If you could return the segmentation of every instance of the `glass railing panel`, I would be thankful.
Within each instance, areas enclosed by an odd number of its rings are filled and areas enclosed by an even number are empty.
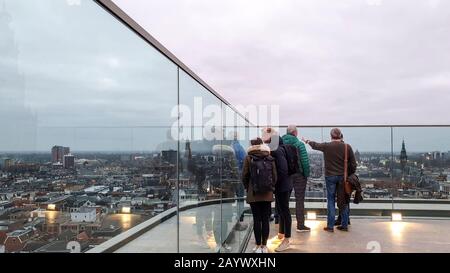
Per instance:
[[[412,213],[406,210],[405,202],[422,204],[419,210],[428,211],[424,214],[431,216],[443,216],[442,213],[438,213],[441,205],[449,199],[450,179],[450,150],[449,146],[450,132],[450,128],[446,127],[395,127],[393,131],[394,162],[393,167],[393,183],[394,205],[394,210],[403,210],[404,217]]]
[[[243,186],[238,190],[236,195],[238,200],[237,207],[238,217],[238,222],[235,228],[235,233],[239,234],[239,248],[243,248],[247,242],[248,236],[250,235],[249,231],[251,231],[252,217],[250,208],[246,201],[247,194]],[[245,155],[247,155],[248,148],[250,147],[250,140],[252,136],[250,134],[250,126],[248,122],[241,116],[237,116],[237,123],[238,125],[236,129],[238,141],[245,151]],[[242,183],[242,169],[243,161],[239,167],[240,172],[239,181]]]
[[[248,133],[245,120],[232,109],[224,104],[223,111],[224,137],[222,141],[222,155],[223,159],[222,170],[222,188],[226,190],[229,194],[222,202],[222,217],[223,225],[226,230],[223,230],[223,235],[227,236],[222,252],[239,252],[243,243],[245,243],[245,237],[249,232],[251,216],[245,214],[246,206],[245,198],[246,194],[242,181],[242,171],[245,158],[247,154],[247,149],[249,146]]]
[[[222,218],[221,201],[224,195],[221,183],[222,150],[221,144],[222,128],[222,114],[221,101],[188,75],[180,70],[180,137],[179,190],[180,209],[179,228],[180,252],[220,252],[224,239],[222,233]],[[181,210],[188,205],[189,210]]]
[[[363,203],[373,203],[375,211],[369,212],[369,214],[373,212],[378,216],[389,216],[392,208],[392,192],[391,169],[391,131],[390,127],[341,127],[345,142],[351,145],[354,153],[357,165],[357,175],[359,176],[365,199]],[[350,207],[353,215],[363,214],[367,214],[367,211],[362,210],[362,206],[350,202]],[[323,128],[324,142],[331,141],[330,132],[332,128]]]
[[[319,152],[312,150],[310,146],[303,142],[306,148],[308,154],[310,169],[310,174],[306,188],[305,197],[305,213],[311,212],[317,214],[315,215],[323,214],[323,210],[326,209],[326,196],[324,190],[324,169],[323,154]],[[303,138],[311,140],[322,141],[323,139],[323,132],[322,128],[308,128],[298,127],[298,137],[301,141]]]
[[[23,229],[36,227],[37,235],[36,240],[48,242],[60,238],[79,241],[82,245],[95,246],[130,229],[145,220],[171,210],[176,204],[173,198],[176,181],[176,161],[177,147],[168,133],[177,117],[171,113],[177,104],[177,67],[170,61],[93,1],[44,1],[6,0],[2,6],[0,45],[0,122],[3,131],[0,137],[0,158],[2,162],[2,183],[5,178],[11,185],[6,189],[2,188],[0,192],[19,193],[29,196],[26,203],[16,208],[28,219],[31,210],[37,210],[32,222],[18,228]],[[176,222],[172,222],[167,232],[157,237],[147,237],[147,246],[133,250],[152,252],[151,245],[162,241],[170,252],[177,251]],[[40,223],[47,211],[59,212],[51,231],[40,228]],[[80,215],[89,217],[94,212],[88,223],[77,219]],[[17,183],[25,180],[36,180],[40,183]]]

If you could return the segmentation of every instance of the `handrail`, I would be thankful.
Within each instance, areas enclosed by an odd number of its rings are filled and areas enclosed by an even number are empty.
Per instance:
[[[299,128],[333,128],[337,127],[344,128],[450,128],[450,125],[295,125]],[[166,128],[171,128],[171,126],[163,125],[143,125],[141,126],[39,126],[39,128],[53,128],[82,129],[97,129],[101,128],[110,129],[138,129],[155,128],[159,129]],[[261,128],[268,127],[283,128],[287,128],[288,125],[269,126],[269,125],[262,126],[258,125],[242,126],[230,126],[224,125],[220,127],[227,128]],[[203,125],[193,125],[188,128],[206,128],[209,126]]]
[[[382,125],[378,124],[368,125],[358,125],[342,124],[340,125],[295,125],[299,128],[340,128],[338,127],[345,128],[397,128],[433,128],[431,127],[442,128],[449,127],[450,129],[450,125],[441,124],[441,125],[416,124],[392,125],[388,125],[390,124]],[[274,126],[272,127],[281,128],[285,128],[289,126],[290,125],[277,125],[279,126]],[[269,125],[263,126],[259,125],[258,127],[269,127]]]

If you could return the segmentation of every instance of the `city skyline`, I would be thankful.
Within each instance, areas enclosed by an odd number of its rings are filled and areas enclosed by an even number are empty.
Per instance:
[[[425,34],[444,47],[446,39],[435,36],[447,30],[429,33],[430,25],[447,23],[445,4],[437,0],[419,7],[434,16],[419,16],[417,24],[405,25],[418,10],[418,6],[405,9],[407,16],[399,20],[395,15],[406,1],[358,0],[339,1],[319,0],[308,3],[303,0],[257,1],[218,0],[212,14],[215,20],[204,13],[211,3],[204,0],[173,2],[130,0],[128,6],[138,4],[147,14],[154,13],[164,32],[178,33],[163,26],[178,13],[181,20],[187,19],[183,38],[203,36],[206,42],[197,48],[178,39],[204,67],[203,57],[226,53],[230,58],[225,61],[213,58],[200,76],[190,70],[190,60],[180,53],[180,60],[143,29],[110,0],[0,0],[0,163],[0,253],[106,253],[115,252],[186,253],[249,253],[259,213],[269,222],[270,201],[275,201],[280,227],[300,201],[305,210],[292,219],[297,231],[311,228],[309,234],[292,233],[292,252],[320,252],[319,245],[327,252],[370,251],[370,244],[378,241],[384,252],[435,251],[448,253],[448,223],[439,218],[450,217],[450,125],[431,125],[436,114],[446,112],[444,93],[435,109],[428,109],[435,93],[445,89],[446,81],[437,81],[428,73],[440,71],[447,65],[434,65],[439,51],[425,55],[434,46],[418,42],[403,50],[394,61],[380,58],[386,47],[405,43],[385,39],[395,33],[406,43],[406,34]],[[341,201],[351,202],[352,229],[366,230],[368,234],[356,233],[355,244],[339,245],[340,235],[321,232],[336,193],[339,213],[343,213]],[[287,122],[300,125],[295,132],[290,126],[289,132],[299,138],[322,142],[330,142],[330,126],[340,120],[365,121],[364,125],[343,125],[339,138],[350,144],[353,152],[344,155],[344,144],[318,145],[317,150],[299,145],[276,147],[277,140],[287,133]],[[363,91],[367,104],[351,96],[356,89],[382,86],[399,87],[395,74],[411,94],[379,92],[379,100],[373,101],[374,95]],[[239,101],[256,107],[259,123],[251,124],[238,114]],[[236,46],[246,51],[245,59],[238,58],[240,53],[207,42],[228,40],[230,34],[235,37]],[[218,65],[223,69],[224,84],[215,92],[202,78],[214,80]],[[370,126],[374,118],[395,123],[386,116],[397,115],[408,119],[396,126]],[[396,71],[418,63],[405,57],[413,52],[426,57],[415,70]],[[400,22],[386,33],[379,33],[386,25],[376,19],[378,12],[391,21]],[[336,59],[330,57],[328,49],[342,50],[350,41],[356,45]],[[367,44],[375,41],[387,46],[366,58]],[[193,9],[192,16],[203,16],[206,29],[192,32],[199,20],[182,14]],[[335,175],[344,174],[355,192],[344,196],[344,186]],[[353,88],[327,96],[322,92],[334,85],[337,89],[349,86],[353,82]],[[419,106],[416,91],[421,88],[433,90]],[[423,117],[428,117],[429,126],[402,126],[406,121],[423,122]],[[358,69],[366,65],[375,70],[385,68],[383,72],[370,75]],[[278,114],[270,107],[280,103],[283,126],[277,124]],[[265,48],[278,43],[281,51],[274,61],[273,50]],[[238,41],[247,34],[253,43],[248,47]],[[223,37],[208,36],[211,29],[222,30]],[[260,140],[249,142],[262,134],[269,147],[263,147]],[[317,120],[309,128],[304,112]],[[249,71],[254,57],[260,70]],[[351,30],[342,32],[346,23],[356,24]],[[418,72],[422,77],[406,82],[404,76],[416,77]],[[252,202],[264,201],[256,212]],[[327,117],[346,109],[334,120]],[[374,38],[365,35],[372,25]],[[328,39],[342,41],[323,46]],[[293,38],[287,49],[286,36]],[[231,93],[242,95],[237,102]],[[293,69],[295,61],[305,61]],[[290,236],[285,225],[285,241]],[[392,104],[386,103],[386,97],[393,98]],[[276,19],[285,14],[284,23]],[[356,36],[368,40],[355,42]],[[297,52],[299,43],[307,45]],[[230,62],[238,69],[231,72]],[[416,89],[407,86],[419,82]],[[243,28],[233,33],[237,24]],[[346,158],[352,162],[348,171]],[[247,78],[256,84],[240,81]],[[331,36],[323,40],[324,31]],[[312,103],[315,95],[322,99]],[[251,92],[255,99],[245,97]],[[265,78],[257,83],[259,75]]]

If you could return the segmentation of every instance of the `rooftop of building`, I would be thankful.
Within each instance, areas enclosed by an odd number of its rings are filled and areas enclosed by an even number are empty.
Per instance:
[[[85,213],[90,213],[94,211],[95,213],[96,209],[95,207],[81,207],[78,209],[79,210],[74,212]]]

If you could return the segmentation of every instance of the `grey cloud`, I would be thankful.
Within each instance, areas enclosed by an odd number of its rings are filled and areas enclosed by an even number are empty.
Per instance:
[[[239,104],[250,101],[259,104],[278,103],[281,107],[282,123],[294,123],[307,125],[328,124],[450,124],[447,107],[449,98],[448,74],[450,69],[450,4],[446,1],[408,1],[404,0],[380,1],[381,5],[370,5],[370,1],[357,0],[345,1],[287,1],[171,1],[115,0],[134,18],[234,104]]]
[[[233,104],[280,104],[282,122],[309,125],[332,124],[450,124],[448,106],[450,99],[450,3],[446,1],[428,1],[386,0],[379,6],[371,6],[362,0],[334,1],[282,0],[278,1],[236,0],[155,1],[141,0],[115,0],[119,5]],[[19,51],[17,85],[1,84],[0,93],[5,100],[0,101],[1,123],[6,132],[0,138],[0,150],[47,150],[54,144],[67,145],[76,150],[127,150],[152,149],[167,139],[167,128],[153,129],[85,129],[72,127],[143,126],[172,126],[170,111],[176,102],[176,67],[114,18],[89,1],[82,1],[81,6],[67,6],[64,1],[50,0],[37,3],[24,0],[5,0],[13,20],[14,44]],[[416,129],[396,132],[396,143],[406,136],[415,149],[448,149],[449,130]],[[390,140],[385,128],[374,131],[362,129],[349,131],[348,137],[364,150],[385,150],[390,148],[381,139]],[[180,99],[188,105],[193,96],[202,92],[202,88],[191,81],[182,77]],[[321,135],[317,129],[304,130],[305,135],[316,138]],[[11,72],[11,67],[1,63],[0,70]],[[35,136],[33,141],[25,139],[27,135]],[[212,94],[206,100],[214,101]],[[427,132],[438,134],[429,137]]]

